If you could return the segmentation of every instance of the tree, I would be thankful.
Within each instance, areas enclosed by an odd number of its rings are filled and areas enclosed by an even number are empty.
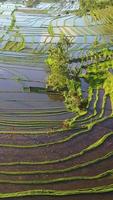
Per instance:
[[[67,81],[67,80],[69,76],[68,62],[69,63],[68,49],[70,45],[69,39],[67,37],[63,36],[61,36],[59,41],[57,45],[55,46],[52,45],[49,50],[48,53],[48,59],[46,61],[47,65],[48,65],[50,70],[50,74],[47,81],[47,87],[52,89],[52,90],[60,92],[66,89]]]
[[[50,74],[47,81],[47,87],[53,89],[51,90],[56,91],[63,94],[65,104],[68,110],[77,114],[78,114],[82,111],[80,110],[84,110],[87,101],[83,99],[82,95],[81,86],[80,73],[81,75],[81,68],[76,69],[76,67],[74,70],[69,68],[69,48],[71,44],[68,38],[63,35],[62,35],[58,43],[55,47],[53,46],[50,47],[49,52],[48,58],[46,61],[46,62],[48,65],[50,70]]]

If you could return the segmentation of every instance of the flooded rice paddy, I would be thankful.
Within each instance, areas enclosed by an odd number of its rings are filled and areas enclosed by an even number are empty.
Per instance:
[[[74,38],[70,50],[71,57],[77,61],[70,63],[71,68],[79,65],[79,58],[87,53],[87,52],[97,37],[100,43],[100,49],[103,44],[103,37],[107,47],[109,46],[112,36],[110,33],[103,30],[101,24],[96,24],[92,22],[89,16],[83,17],[79,17],[72,14],[64,14],[64,10],[59,10],[61,4],[36,4],[33,8],[29,8],[22,4],[6,2],[3,5],[1,2],[0,13],[0,198],[27,200],[77,200],[113,200],[113,195],[112,191],[113,185],[113,119],[111,116],[112,109],[109,97],[105,98],[103,90],[95,90],[89,105],[88,112],[85,116],[78,119],[75,128],[68,130],[63,129],[63,120],[73,117],[74,113],[68,112],[61,97],[56,94],[45,92],[46,82],[49,71],[45,63],[47,56],[47,49],[51,43],[57,43],[62,32],[67,36]],[[88,124],[94,121],[94,126],[90,128],[83,128],[82,124]],[[54,38],[48,31],[48,27],[51,23],[54,33]],[[87,92],[88,84],[83,82],[84,96]],[[15,15],[15,20],[13,19],[13,12]],[[104,188],[108,190],[104,193]]]

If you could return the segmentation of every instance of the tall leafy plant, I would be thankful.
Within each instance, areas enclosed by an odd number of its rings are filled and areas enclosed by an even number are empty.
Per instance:
[[[81,68],[79,69],[73,69],[69,68],[69,59],[70,61],[69,54],[69,48],[71,44],[68,38],[63,35],[61,35],[60,39],[57,45],[55,46],[52,45],[49,50],[48,57],[46,61],[47,65],[48,64],[50,71],[47,82],[47,88],[51,89],[60,93],[63,95],[65,104],[68,110],[73,112],[77,115],[86,108],[87,100],[84,100],[82,95],[81,84],[80,76],[81,72]],[[67,120],[66,123],[67,125]]]

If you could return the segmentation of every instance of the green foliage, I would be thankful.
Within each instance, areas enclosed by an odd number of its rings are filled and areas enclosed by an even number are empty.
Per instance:
[[[69,53],[68,48],[69,50],[70,45],[64,36],[61,36],[60,40],[56,46],[57,47],[51,47],[49,51],[49,55],[47,60],[50,70],[50,74],[48,80],[48,86],[54,90],[59,92],[63,91],[64,101],[66,106],[68,110],[72,111],[78,115],[84,114],[88,108],[93,94],[94,90],[104,89],[105,93],[105,98],[107,94],[110,98],[111,102],[113,102],[113,90],[112,92],[113,84],[113,76],[109,69],[113,68],[113,51],[108,48],[106,43],[100,49],[100,43],[98,40],[98,35],[95,40],[91,46],[91,50],[88,51],[88,54],[82,57],[78,58],[77,62],[79,62],[82,67],[78,68],[78,66],[75,70],[69,69]],[[113,13],[112,9],[113,1],[106,1],[88,0],[86,1],[80,0],[80,7],[81,15],[85,15],[90,14],[94,20],[101,22],[101,27],[104,31],[104,33],[108,32],[113,30],[111,25],[113,20]],[[87,83],[88,81],[89,87],[88,94],[88,98],[84,99],[82,94],[81,83],[81,79],[79,78],[84,78]],[[74,118],[69,121],[68,119],[65,123],[67,127],[74,124]],[[86,70],[85,68],[86,74],[82,73],[82,69],[84,68],[84,63],[87,63]],[[52,37],[52,27],[49,27],[49,31]],[[96,104],[95,102],[94,107],[96,111]],[[86,42],[86,38],[84,38],[85,44]],[[100,115],[101,116],[103,115],[103,111]],[[98,96],[96,99],[98,100]],[[105,105],[105,103],[102,104]],[[113,109],[113,104],[112,107]],[[76,121],[76,116],[75,119]]]
[[[104,82],[106,78],[106,73],[107,72],[103,71],[103,69],[99,67],[95,64],[94,63],[93,67],[88,67],[86,76],[85,77],[88,82],[89,84],[90,82],[90,86],[93,88],[101,87]]]
[[[94,10],[97,11],[95,10],[99,10],[107,8],[109,6],[113,6],[113,1],[111,0],[104,0],[106,1],[102,0],[98,1],[100,0],[87,0],[83,1],[85,0],[80,0],[80,8],[78,13],[81,15],[86,15]]]
[[[90,88],[95,89],[99,88],[104,90],[106,96],[107,94],[110,98],[112,106],[112,111],[113,109],[113,76],[112,72],[113,66],[113,59],[112,54],[113,56],[113,51],[106,48],[103,48],[100,53],[95,54],[95,64],[87,65],[86,75],[84,75],[84,77],[89,84]],[[91,51],[92,57],[93,55]]]
[[[48,65],[50,70],[50,74],[48,78],[47,85],[47,87],[52,88],[52,90],[59,91],[59,92],[64,90],[66,87],[66,81],[69,75],[68,64],[69,61],[68,52],[67,50],[70,44],[68,39],[65,37],[61,37],[59,42],[58,43],[55,47],[52,45],[49,50],[49,52],[48,59],[46,61],[47,65]]]
[[[62,92],[64,99],[65,104],[68,110],[73,112],[76,113],[76,114],[81,112],[86,106],[87,101],[85,101],[82,97],[81,85],[80,76],[81,72],[81,68],[75,69],[76,70],[69,69],[69,54],[68,49],[70,45],[70,41],[63,35],[61,35],[60,39],[56,47],[51,46],[49,50],[49,55],[47,60],[46,61],[50,69],[50,74],[48,78],[47,85],[48,88],[50,88],[55,91]]]
[[[52,24],[50,23],[48,27],[48,32],[52,38],[53,37],[54,37],[55,34],[53,28]]]
[[[83,14],[88,14],[86,13],[93,9],[96,8],[97,5],[96,0],[89,0],[83,1],[85,0],[80,0],[80,11],[79,9],[80,14],[85,15]]]
[[[98,8],[91,11],[90,10],[90,14],[93,20],[96,22],[98,21],[101,22],[102,26],[101,28],[104,32],[105,33],[109,33],[109,34],[113,33],[113,4],[112,2],[112,6],[108,6],[104,8],[100,9]]]
[[[11,23],[9,27],[8,31],[12,31],[15,26],[16,20],[16,18],[14,12],[13,13],[11,16]]]
[[[27,2],[26,0],[26,4],[28,7],[32,7],[34,3],[33,0],[28,0]]]
[[[76,82],[76,84],[74,80],[68,80],[67,86],[68,88],[68,90],[64,92],[65,101],[66,107],[70,110],[71,110],[76,113],[78,113],[80,111],[81,101],[81,95],[78,93],[81,93],[80,88],[80,82]]]

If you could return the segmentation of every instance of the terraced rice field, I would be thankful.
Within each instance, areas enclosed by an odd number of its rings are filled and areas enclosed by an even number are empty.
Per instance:
[[[44,91],[46,81],[49,72],[45,62],[47,55],[47,49],[50,43],[57,43],[61,31],[67,36],[73,38],[73,43],[70,49],[71,58],[77,59],[86,54],[94,41],[97,37],[100,42],[99,49],[103,44],[103,35],[108,47],[110,44],[111,35],[102,32],[101,25],[94,24],[86,17],[79,18],[73,15],[58,16],[54,17],[51,13],[45,14],[33,14],[30,9],[26,10],[21,8],[15,11],[16,20],[14,26],[10,30],[12,15],[9,13],[2,13],[0,17],[1,42],[0,45],[0,198],[20,200],[83,200],[113,200],[113,112],[112,103],[109,98],[102,89],[95,88],[91,93],[89,97],[89,102],[86,114],[76,119],[76,127],[68,130],[63,127],[63,121],[74,116],[74,114],[67,111],[62,99],[58,94],[48,93]],[[48,31],[48,27],[51,23],[54,33],[54,38]],[[88,84],[83,82],[84,95],[87,95]],[[72,63],[69,65],[73,67],[79,65],[79,61],[76,63]],[[38,92],[34,91],[38,87]]]

